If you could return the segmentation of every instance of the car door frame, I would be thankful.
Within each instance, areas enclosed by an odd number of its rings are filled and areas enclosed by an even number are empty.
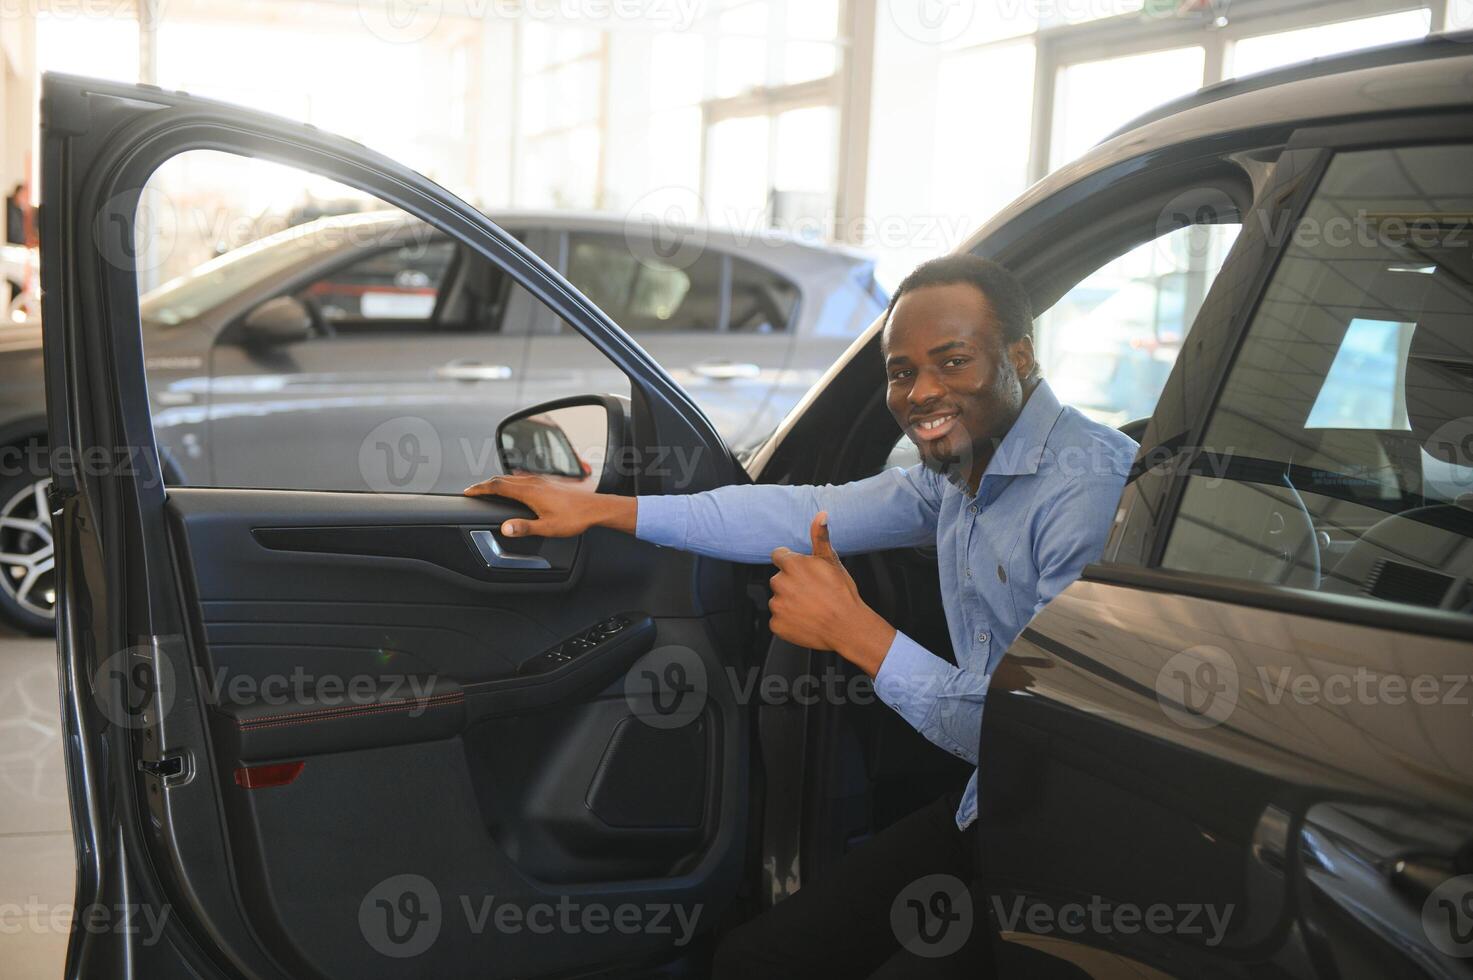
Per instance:
[[[1065,188],[1027,210],[986,238],[971,240],[965,248],[1013,269],[1040,307],[1050,305],[1092,270],[1131,248],[1174,229],[1156,221],[1164,206],[1186,193],[1213,192],[1220,208],[1245,208],[1259,193],[1258,175],[1225,166],[1220,140],[1205,140],[1156,153],[1152,159],[1170,170],[1169,180],[1144,174],[1140,160],[1125,160]],[[863,436],[888,426],[891,444],[901,433],[884,406],[880,346],[882,317],[861,336],[784,422],[773,442],[759,454],[758,481],[796,484],[842,482],[871,474]],[[769,819],[764,827],[763,868],[784,868],[780,881],[771,876],[762,889],[764,897],[786,895],[801,877],[823,871],[838,855],[837,849],[819,846],[825,829],[816,825],[827,783],[823,767],[836,765],[830,746],[813,744],[814,732],[832,733],[837,727],[835,713],[845,709],[822,700],[812,706],[789,705],[759,721],[763,739],[770,812],[799,813],[790,823]],[[1282,126],[1243,135],[1242,147],[1278,146],[1290,135]],[[809,668],[783,657],[769,656],[767,669],[800,672]],[[1102,243],[1097,255],[1080,249],[1079,239],[1094,232]],[[1215,216],[1232,218],[1233,209]],[[1157,234],[1139,234],[1155,226]]]
[[[1395,606],[1374,600],[1263,584],[1160,566],[1188,476],[1201,468],[1202,440],[1264,295],[1301,219],[1331,161],[1340,153],[1372,149],[1473,142],[1473,113],[1463,108],[1444,108],[1386,119],[1298,127],[1286,144],[1272,180],[1259,199],[1273,207],[1272,217],[1258,217],[1255,228],[1246,229],[1210,291],[1190,334],[1198,341],[1178,359],[1146,431],[1102,560],[1085,568],[1082,578],[1182,593],[1203,598],[1225,598],[1244,604],[1450,637],[1467,636],[1466,618],[1455,613]]]
[[[81,908],[127,904],[181,909],[169,922],[163,942],[174,957],[143,947],[131,932],[73,930],[68,955],[68,975],[165,975],[185,963],[197,974],[287,975],[265,950],[241,911],[219,802],[191,812],[149,809],[143,785],[181,777],[123,727],[109,723],[104,705],[122,692],[101,693],[115,665],[152,664],[190,628],[163,513],[166,494],[151,422],[139,321],[132,235],[141,188],[160,163],[189,149],[220,149],[324,174],[399,207],[500,266],[519,285],[568,322],[631,379],[636,452],[649,461],[658,446],[692,446],[696,451],[685,490],[725,485],[743,477],[733,457],[692,401],[633,341],[533,253],[476,210],[420,175],[349,140],[262,113],[151,88],[48,73],[43,82],[43,176],[49,192],[42,214],[44,276],[49,283],[73,283],[73,290],[50,289],[45,296],[45,366],[50,444],[82,457],[94,447],[113,447],[115,459],[57,474],[50,502],[59,537],[61,702],[78,870],[75,903]],[[162,717],[156,706],[172,698],[194,699],[193,689],[160,670],[152,680],[153,701],[140,716],[154,745],[190,738],[207,744],[203,704]],[[667,473],[636,467],[634,489],[646,493],[676,489]],[[76,172],[82,157],[93,164],[86,173]]]

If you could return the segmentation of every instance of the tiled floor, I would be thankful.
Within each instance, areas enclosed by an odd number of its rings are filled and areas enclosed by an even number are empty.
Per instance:
[[[62,973],[74,886],[74,863],[59,726],[55,644],[49,639],[22,638],[0,630],[0,965],[0,973],[8,980],[57,977]]]

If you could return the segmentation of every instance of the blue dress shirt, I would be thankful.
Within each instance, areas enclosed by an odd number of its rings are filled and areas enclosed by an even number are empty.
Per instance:
[[[955,666],[898,631],[875,679],[876,694],[934,744],[976,765],[983,705],[991,675],[1007,648],[1035,613],[1079,576],[1084,566],[1100,557],[1137,445],[1131,438],[1060,403],[1045,381],[1039,383],[985,470],[976,495],[921,465],[890,469],[870,478],[838,486],[733,486],[698,494],[640,497],[637,506],[637,535],[642,540],[736,562],[766,563],[779,545],[807,554],[811,549],[809,528],[816,512],[827,511],[831,542],[839,555],[935,543],[938,551],[941,592],[956,661]],[[977,777],[974,770],[957,813],[958,827],[967,828],[977,816]]]

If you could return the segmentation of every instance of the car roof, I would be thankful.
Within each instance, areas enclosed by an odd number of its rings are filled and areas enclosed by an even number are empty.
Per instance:
[[[1410,41],[1396,42],[1308,60],[1235,78],[1229,78],[1162,104],[1133,119],[1109,135],[1102,143],[1148,124],[1193,109],[1206,107],[1230,97],[1310,79],[1361,69],[1457,56],[1468,52],[1464,45],[1473,44],[1473,31],[1430,35]]]
[[[657,223],[660,230],[687,239],[701,235],[707,243],[735,252],[742,252],[754,244],[840,256],[856,262],[874,262],[873,256],[858,248],[815,241],[790,232],[767,228],[740,229],[734,230],[711,225],[687,222],[670,222],[662,219]],[[515,228],[535,226],[565,230],[582,230],[622,235],[629,228],[656,227],[656,221],[610,211],[513,209],[489,209],[484,212],[502,227]]]
[[[511,233],[533,228],[563,231],[580,231],[618,236],[641,229],[670,236],[677,242],[695,242],[738,255],[747,260],[798,278],[850,266],[873,266],[874,257],[858,249],[816,243],[772,230],[737,232],[698,225],[646,222],[607,212],[560,211],[525,209],[490,209],[483,213]],[[377,227],[386,231],[407,230],[422,223],[420,219],[396,209],[325,215],[283,230],[240,248],[247,249],[269,247],[279,240],[304,236],[319,236],[335,245],[322,253],[347,250],[358,240],[338,233],[345,227]]]
[[[1258,130],[1283,130],[1374,115],[1466,106],[1473,102],[1473,32],[1439,35],[1316,60],[1210,86],[1138,117],[1081,156],[1042,178],[968,237],[958,251],[972,251],[982,239],[1061,189],[1121,163],[1179,145]]]

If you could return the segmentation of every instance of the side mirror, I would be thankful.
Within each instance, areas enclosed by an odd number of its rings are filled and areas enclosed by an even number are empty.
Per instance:
[[[615,466],[630,443],[630,409],[628,399],[612,395],[581,395],[547,402],[521,411],[506,418],[497,428],[497,445],[502,471],[507,474],[532,474],[577,484],[602,492],[621,491],[628,479]]]
[[[248,313],[242,322],[242,337],[248,344],[277,346],[306,340],[312,335],[313,325],[311,314],[301,301],[291,296],[280,296],[258,305]]]

